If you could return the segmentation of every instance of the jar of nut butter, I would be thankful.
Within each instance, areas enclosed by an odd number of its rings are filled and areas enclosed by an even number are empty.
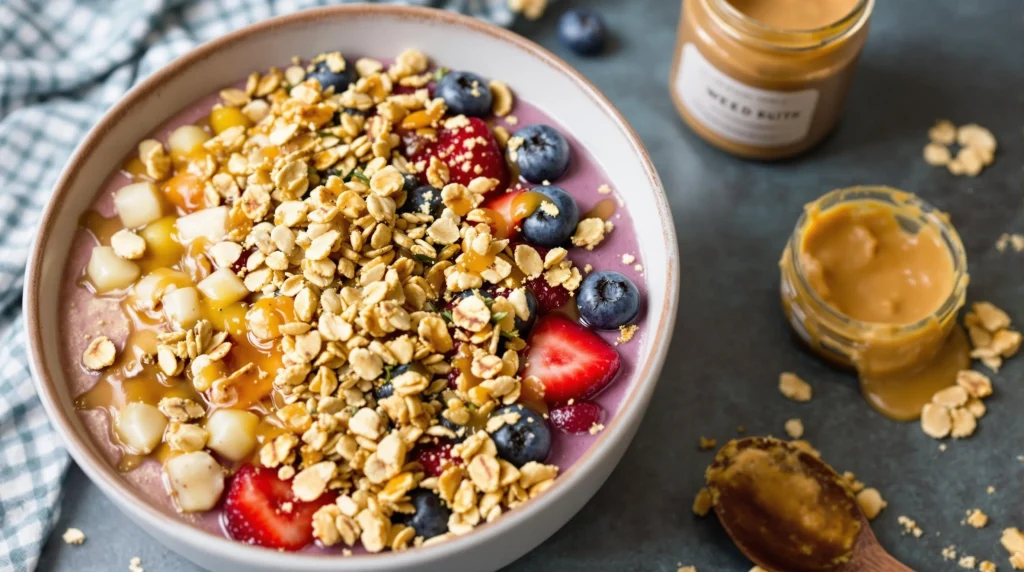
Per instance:
[[[829,133],[839,120],[858,56],[865,41],[874,0],[684,0],[670,90],[682,119],[700,136],[714,146],[740,157],[760,159],[778,159],[793,156],[811,148]]]

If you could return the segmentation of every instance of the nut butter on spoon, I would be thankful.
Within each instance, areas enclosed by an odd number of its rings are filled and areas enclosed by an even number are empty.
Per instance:
[[[757,565],[770,572],[911,572],[909,568],[898,562],[880,546],[853,494],[837,472],[818,458],[787,442],[771,438],[753,437],[731,441],[720,450],[705,474],[716,515],[741,552]]]

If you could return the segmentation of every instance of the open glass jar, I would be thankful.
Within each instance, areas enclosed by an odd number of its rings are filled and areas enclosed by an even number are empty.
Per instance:
[[[782,307],[793,329],[811,349],[827,360],[857,370],[864,384],[877,380],[894,383],[905,374],[910,378],[937,361],[938,354],[947,353],[943,348],[951,339],[961,337],[963,332],[955,331],[958,311],[963,306],[969,278],[965,251],[958,234],[949,221],[948,216],[911,194],[886,187],[863,186],[836,190],[807,205],[785,248],[780,261]],[[952,263],[951,292],[928,317],[906,324],[875,323],[856,320],[840,312],[820,296],[813,284],[802,251],[808,231],[821,214],[838,207],[854,208],[868,206],[889,208],[903,231],[912,235],[931,228],[948,250]],[[909,413],[895,413],[889,416],[904,418]],[[951,368],[960,368],[961,363],[953,363]],[[936,377],[935,384],[943,382]]]
[[[697,134],[716,147],[744,158],[777,159],[796,155],[816,145],[831,131],[840,117],[858,56],[866,39],[874,0],[831,0],[834,10],[819,12],[817,20],[790,17],[801,9],[821,9],[822,0],[761,0],[762,8],[786,17],[779,19],[753,18],[728,0],[685,0],[683,6],[670,90],[681,117]],[[782,27],[783,20],[793,26],[815,26],[801,29]]]

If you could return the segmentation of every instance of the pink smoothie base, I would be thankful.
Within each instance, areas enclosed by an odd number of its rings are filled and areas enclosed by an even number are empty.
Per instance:
[[[537,108],[518,100],[511,114],[519,119],[514,127],[500,119],[494,120],[494,125],[504,125],[511,132],[533,123],[544,123],[556,127],[568,140],[571,151],[571,162],[567,173],[553,183],[569,192],[577,201],[581,215],[591,210],[602,200],[610,198],[617,202],[616,212],[610,219],[616,227],[593,252],[573,247],[568,255],[580,269],[591,264],[593,271],[612,270],[623,273],[637,285],[643,301],[648,297],[644,275],[633,267],[643,262],[634,231],[634,224],[626,210],[629,190],[613,188],[613,194],[600,194],[598,188],[609,182],[602,169],[568,131]],[[61,298],[62,314],[67,317],[62,334],[64,352],[62,364],[71,393],[77,397],[92,388],[100,376],[83,368],[80,359],[88,343],[86,336],[106,335],[121,349],[128,335],[128,324],[116,301],[96,296],[79,284],[95,241],[86,230],[80,229],[68,261]],[[121,474],[125,481],[140,490],[170,517],[181,519],[217,535],[227,536],[222,526],[219,509],[196,515],[178,513],[164,486],[161,466],[156,460],[148,460],[134,470]],[[608,388],[591,400],[601,405],[606,411],[604,424],[613,419],[627,390],[635,381],[638,354],[646,339],[646,308],[641,308],[636,335],[629,343],[617,345],[618,331],[597,333],[615,347],[621,358],[621,366],[616,378]],[[551,427],[553,440],[551,452],[547,462],[558,465],[563,472],[584,455],[596,439],[595,434],[567,435]],[[78,411],[94,441],[112,466],[117,467],[121,453],[114,439],[108,414],[100,410]],[[193,124],[206,117],[219,97],[213,94],[194,103],[155,131],[151,136],[165,142],[172,131],[182,125]],[[92,208],[104,216],[114,216],[112,193],[132,181],[121,174],[118,165],[113,167],[114,172],[101,186]],[[340,552],[340,548],[327,549],[312,545],[305,550],[321,552]],[[624,264],[621,259],[627,253],[637,259],[631,264]]]

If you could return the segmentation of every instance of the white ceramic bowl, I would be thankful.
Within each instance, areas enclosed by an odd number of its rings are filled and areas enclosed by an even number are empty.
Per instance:
[[[359,5],[310,10],[262,22],[206,44],[168,65],[131,91],[94,128],[66,166],[45,213],[29,265],[24,300],[31,351],[31,366],[43,404],[73,457],[91,479],[129,518],[170,548],[210,570],[370,572],[408,570],[424,572],[495,570],[528,552],[565,524],[595,493],[619,461],[641,421],[665,359],[675,319],[678,294],[678,253],[672,220],[661,183],[639,139],[615,109],[589,82],[549,52],[511,32],[453,13],[399,6]],[[588,452],[557,479],[556,486],[543,495],[464,536],[438,545],[402,552],[344,557],[269,551],[217,537],[169,516],[151,505],[107,463],[74,410],[73,400],[61,376],[59,291],[78,218],[90,205],[100,184],[140,140],[175,113],[249,71],[281,64],[293,55],[310,55],[338,49],[371,55],[395,54],[414,45],[445,66],[502,78],[523,98],[568,128],[604,168],[614,188],[622,189],[646,265],[648,329],[637,358],[637,371],[625,393],[620,409]]]

